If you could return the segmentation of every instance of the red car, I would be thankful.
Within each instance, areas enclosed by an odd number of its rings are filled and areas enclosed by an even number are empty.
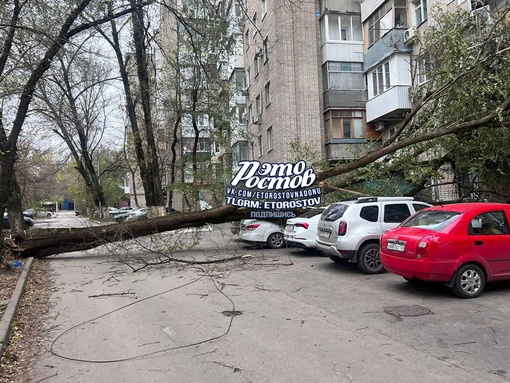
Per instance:
[[[483,292],[486,282],[510,279],[510,232],[509,228],[510,204],[492,203],[459,203],[428,208],[422,210],[409,218],[397,227],[384,233],[381,238],[380,260],[387,271],[402,276],[407,280],[437,281],[444,282],[453,289],[454,293],[463,298],[475,298]]]

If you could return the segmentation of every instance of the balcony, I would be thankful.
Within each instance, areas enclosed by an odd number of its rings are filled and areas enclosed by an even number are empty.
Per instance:
[[[326,157],[328,161],[333,162],[356,159],[361,157],[378,148],[380,144],[367,141],[363,139],[332,139],[327,142],[325,147],[326,151]]]
[[[388,120],[401,118],[404,113],[409,111],[412,107],[412,104],[409,95],[409,85],[398,85],[393,87],[373,98],[366,103],[366,115],[367,123],[373,123],[382,120]]]

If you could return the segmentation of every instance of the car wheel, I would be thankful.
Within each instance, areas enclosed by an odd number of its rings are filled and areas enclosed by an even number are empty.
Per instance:
[[[52,214],[51,213],[47,213],[46,217],[49,218],[53,217],[52,216]]]
[[[284,245],[284,238],[282,233],[272,233],[268,238],[267,243],[270,248],[275,249],[282,248]]]
[[[360,249],[357,261],[358,268],[362,271],[367,274],[372,274],[383,273],[384,269],[380,260],[379,244],[373,243],[365,245]]]
[[[457,274],[456,272],[454,283],[452,288],[454,293],[458,296],[462,298],[474,298],[479,296],[483,292],[485,285],[486,280],[485,275],[481,268],[473,264],[467,264],[458,269]]]

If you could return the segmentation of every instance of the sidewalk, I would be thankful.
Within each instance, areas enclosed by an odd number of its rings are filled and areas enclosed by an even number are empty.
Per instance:
[[[19,305],[25,289],[26,282],[28,279],[33,260],[32,256],[27,261],[21,274],[15,289],[11,297],[4,313],[0,321],[0,356],[2,355],[9,342],[11,331],[11,327]]]

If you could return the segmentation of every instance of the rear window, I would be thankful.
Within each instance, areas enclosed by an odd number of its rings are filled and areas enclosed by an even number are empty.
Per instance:
[[[403,227],[415,227],[427,229],[436,231],[440,232],[459,217],[461,216],[459,212],[448,211],[440,210],[442,211],[432,210],[422,210],[400,225]]]
[[[343,216],[349,205],[341,204],[333,204],[328,207],[322,214],[321,219],[325,221],[335,221]]]
[[[311,218],[319,214],[321,214],[324,212],[325,208],[317,208],[306,212],[300,215],[299,217],[304,218]]]

